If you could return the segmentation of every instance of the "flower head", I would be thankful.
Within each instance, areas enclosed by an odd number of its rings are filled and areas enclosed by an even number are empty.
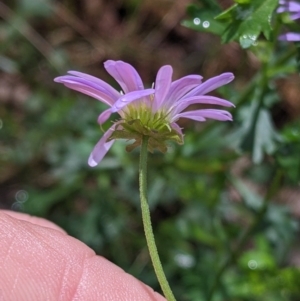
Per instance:
[[[161,67],[157,74],[153,89],[145,89],[141,79],[137,72],[130,64],[120,61],[109,60],[104,63],[105,70],[121,85],[123,92],[119,92],[102,80],[86,74],[70,70],[68,75],[57,77],[55,81],[63,84],[69,88],[73,89],[97,99],[110,107],[98,116],[98,122],[101,126],[109,118],[112,113],[118,113],[121,118],[112,125],[104,134],[96,145],[91,154],[88,162],[90,166],[95,166],[101,161],[116,139],[134,140],[133,144],[129,145],[126,149],[131,150],[140,145],[143,135],[149,136],[148,148],[150,152],[157,149],[164,153],[167,149],[166,141],[175,141],[183,144],[183,133],[176,122],[181,118],[186,118],[198,121],[204,121],[208,118],[223,121],[232,120],[231,114],[227,111],[216,109],[200,109],[188,111],[183,111],[193,104],[208,104],[232,107],[232,103],[227,100],[205,94],[232,81],[234,77],[232,73],[224,73],[202,83],[202,77],[198,75],[189,75],[172,82],[172,67],[168,65]]]
[[[294,20],[299,19],[300,17],[300,3],[296,1],[286,0],[280,0],[279,2],[279,6],[277,10],[277,13],[281,13],[285,12],[289,13],[291,19]],[[279,40],[288,41],[300,41],[300,33],[290,32],[278,36]]]

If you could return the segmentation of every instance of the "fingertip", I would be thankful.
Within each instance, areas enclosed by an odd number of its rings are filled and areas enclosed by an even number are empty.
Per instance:
[[[87,258],[85,262],[81,279],[74,297],[75,300],[92,300],[91,298],[95,298],[93,300],[110,301],[124,300],[125,301],[167,301],[163,296],[156,292],[151,288],[106,259],[100,256],[92,256],[94,257]]]
[[[33,301],[48,300],[62,300],[67,301],[75,300],[82,301],[86,300],[93,301],[166,301],[163,297],[141,282],[101,256],[97,256],[90,248],[74,238],[67,235],[58,227],[53,227],[52,223],[26,214],[0,210],[0,257],[5,259],[0,264],[0,270],[5,272],[0,274],[0,282],[4,288],[3,295],[5,300],[29,300]]]

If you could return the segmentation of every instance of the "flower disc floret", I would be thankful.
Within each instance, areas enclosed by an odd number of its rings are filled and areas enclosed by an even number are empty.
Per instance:
[[[124,115],[124,120],[127,122],[132,122],[132,120],[140,120],[141,124],[142,124],[149,129],[156,131],[166,126],[168,127],[168,125],[170,121],[168,117],[169,114],[164,110],[158,110],[157,112],[153,112],[151,107],[152,106],[144,102],[142,102],[138,104],[137,105],[133,104],[128,105],[123,111]],[[151,100],[152,95],[148,96]],[[152,102],[150,101],[152,100],[148,101],[146,102]]]

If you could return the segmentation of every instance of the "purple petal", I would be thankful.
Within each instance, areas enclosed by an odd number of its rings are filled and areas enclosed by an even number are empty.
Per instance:
[[[291,13],[290,16],[291,20],[295,20],[300,19],[300,12],[296,13]]]
[[[170,124],[171,128],[177,132],[181,137],[183,140],[183,135],[182,131],[180,127],[177,123],[173,122],[175,123],[172,123]]]
[[[172,121],[176,121],[181,118],[186,118],[198,121],[204,121],[207,120],[203,117],[199,115],[196,114],[198,113],[194,113],[192,114],[191,112],[196,112],[194,111],[192,111],[190,112],[185,112],[180,114],[177,114],[172,120]]]
[[[282,13],[286,11],[285,7],[281,7],[283,6],[279,7],[278,7],[276,11],[278,13]]]
[[[54,79],[55,82],[61,83],[70,88],[81,92],[90,95],[89,93],[92,93],[98,95],[98,99],[102,100],[103,97],[105,103],[111,105],[120,97],[120,93],[116,91],[116,90],[106,83],[99,80],[100,84],[99,84],[94,81],[74,76],[67,75],[65,76],[61,76]],[[86,90],[88,93],[84,92]]]
[[[174,105],[174,109],[173,107],[172,112],[173,115],[177,114],[181,112],[189,106],[193,104],[208,104],[219,105],[227,107],[234,107],[234,104],[224,99],[218,98],[213,96],[209,96],[205,95],[206,96],[196,96],[188,98],[182,99],[181,101]]]
[[[109,60],[104,63],[104,66],[109,74],[117,81],[122,88],[125,94],[126,93],[144,89],[144,86],[142,81],[139,75],[135,69],[129,64],[122,61],[115,61]]]
[[[111,98],[106,94],[101,91],[95,89],[81,84],[76,83],[70,84],[72,83],[64,83],[65,86],[71,89],[82,93],[92,97],[110,106],[112,106],[115,102],[115,100]]]
[[[89,81],[94,83],[103,88],[106,93],[111,95],[113,99],[114,98],[118,98],[120,94],[117,90],[113,88],[113,87],[102,80],[93,76],[81,72],[75,71],[68,71],[69,74],[76,76],[80,78],[85,79]]]
[[[209,109],[203,109],[205,110],[200,110],[203,111],[199,114],[202,114],[203,117],[217,120],[224,121],[232,121],[232,115],[228,112],[223,110]]]
[[[234,75],[231,73],[224,73],[220,75],[209,79],[188,93],[183,97],[185,98],[193,96],[203,95],[224,85],[229,83],[230,82],[234,79]]]
[[[277,8],[279,9],[277,10],[282,9],[284,10],[280,11],[281,12],[285,11],[288,12],[298,12],[300,9],[300,3],[293,1],[280,1],[281,7]]]
[[[107,121],[111,115],[112,113],[111,108],[108,109],[104,111],[99,115],[98,120],[97,120],[100,125],[101,125]]]
[[[175,81],[171,84],[169,92],[165,99],[167,99],[164,105],[168,108],[170,106],[174,103],[176,102],[188,92],[192,89],[201,84],[202,76],[196,75],[189,75]]]
[[[297,12],[293,13],[290,14],[291,21],[292,20],[296,20],[300,18],[300,11]]]
[[[172,76],[173,70],[171,66],[167,65],[166,65],[162,67],[161,67],[158,72],[156,77],[155,86],[155,90],[154,107],[153,109],[155,113],[162,105],[169,91],[171,84],[172,80]]]
[[[117,124],[118,123],[115,123],[107,130],[98,142],[91,153],[88,160],[88,164],[92,167],[93,167],[99,164],[99,163],[103,158],[106,154],[113,144],[115,140],[113,140],[106,142],[107,140],[111,135]]]
[[[300,33],[296,33],[290,32],[279,36],[278,39],[282,41],[300,41]]]
[[[147,89],[143,90],[137,91],[127,93],[127,94],[121,96],[115,103],[111,108],[112,112],[116,112],[120,110],[131,103],[132,102],[142,98],[146,96],[148,96],[154,93],[156,91],[153,89]]]
[[[82,86],[90,87],[91,88],[99,91],[109,96],[110,98],[115,100],[119,98],[120,93],[119,93],[114,89],[110,86],[105,83],[105,85],[100,85],[90,80],[85,79],[74,76],[66,75],[67,76],[63,76],[55,78],[54,81],[60,83],[64,84],[68,83],[73,84],[73,85],[78,84]],[[107,90],[107,86],[109,87]]]
[[[173,121],[177,120],[180,118],[186,118],[199,121],[205,121],[207,117],[208,118],[217,120],[222,121],[232,121],[232,116],[229,112],[222,110],[208,109],[205,109],[201,110],[197,110],[181,113],[175,116]]]

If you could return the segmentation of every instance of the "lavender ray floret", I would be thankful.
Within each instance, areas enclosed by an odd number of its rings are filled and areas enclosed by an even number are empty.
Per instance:
[[[106,94],[98,90],[91,88],[87,86],[78,84],[64,83],[65,86],[73,90],[80,92],[98,100],[110,106],[112,106],[114,103],[116,101]]]
[[[153,109],[154,113],[162,106],[169,91],[171,84],[172,80],[172,76],[173,70],[171,66],[167,65],[162,67],[158,71],[155,83],[155,92]]]
[[[218,98],[218,97],[203,95],[205,96],[196,96],[188,98],[187,98],[176,104],[175,105],[172,111],[173,116],[174,115],[177,114],[181,112],[189,106],[193,104],[208,104],[219,105],[227,107],[234,107],[234,104],[224,99]]]
[[[192,90],[183,97],[186,98],[193,96],[203,95],[212,91],[230,82],[234,79],[234,75],[231,73],[224,73],[220,75],[209,79],[197,87]]]
[[[133,91],[121,96],[115,103],[112,107],[112,112],[117,112],[123,108],[127,106],[134,101],[150,95],[154,93],[154,89],[144,89],[146,90]]]
[[[126,93],[144,89],[144,86],[142,81],[139,75],[135,69],[130,64],[120,61],[115,61],[109,60],[104,63],[104,66],[107,71],[119,84],[122,88],[125,94]]]
[[[96,166],[103,158],[109,150],[115,141],[116,140],[112,140],[107,142],[107,139],[110,137],[116,126],[116,123],[115,123],[107,130],[98,142],[92,151],[90,155],[88,160],[88,164],[92,167]]]

